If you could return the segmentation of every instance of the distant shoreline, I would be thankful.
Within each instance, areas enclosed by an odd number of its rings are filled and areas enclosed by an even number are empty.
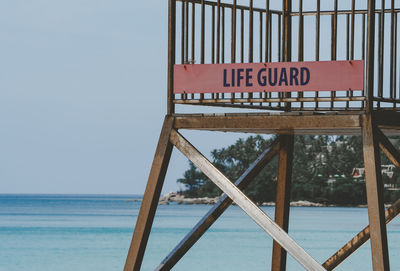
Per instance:
[[[182,205],[214,205],[219,201],[220,197],[211,198],[205,197],[187,198],[175,192],[171,192],[161,197],[159,201],[159,205],[169,205],[170,203]],[[347,205],[325,204],[319,203],[302,200],[297,201],[292,201],[290,204],[291,207],[347,207],[366,208],[368,205]],[[259,206],[275,206],[275,202],[255,202]],[[391,207],[390,203],[389,205],[385,205],[385,207]],[[138,201],[137,199],[132,201]],[[234,202],[232,205],[236,205]]]

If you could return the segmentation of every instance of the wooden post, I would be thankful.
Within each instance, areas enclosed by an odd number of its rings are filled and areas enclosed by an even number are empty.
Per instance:
[[[283,230],[245,195],[227,178],[217,169],[196,149],[181,135],[176,130],[172,130],[171,133],[170,141],[212,181],[225,193],[244,211],[267,233],[283,247],[295,259],[307,270],[312,271],[322,271],[327,270],[317,262]]]
[[[195,226],[159,265],[156,269],[157,271],[168,270],[172,269],[174,266],[186,253],[201,237],[209,228],[223,213],[231,204],[232,201],[225,193],[216,204]],[[238,179],[235,184],[240,189],[244,189],[275,156],[278,153],[280,144],[280,138],[278,137],[271,145],[271,146],[262,153]]]
[[[292,169],[293,155],[294,135],[282,135],[281,140],[279,156],[278,173],[278,177],[276,195],[275,218],[275,222],[284,230],[288,233],[289,221],[290,200]],[[272,266],[271,271],[282,271],[286,270],[286,258],[287,254],[285,250],[275,241],[273,243]]]
[[[371,235],[371,248],[373,268],[374,271],[389,271],[389,260],[387,238],[384,209],[383,186],[381,175],[381,165],[379,149],[376,133],[376,127],[374,127],[371,114],[369,113],[363,115],[362,122],[363,153],[364,157],[365,178],[367,194],[369,222]]]
[[[340,249],[327,260],[325,262],[323,265],[327,270],[332,270],[335,268],[354,252],[366,242],[370,237],[370,227],[369,225],[360,232]],[[400,152],[393,146],[389,140],[383,133],[380,129],[376,128],[375,132],[377,137],[379,141],[379,145],[382,150],[393,164],[400,170]],[[385,211],[385,223],[387,224],[393,219],[400,213],[400,200],[397,200],[392,206]]]
[[[124,271],[136,271],[140,270],[145,250],[156,210],[170,158],[173,146],[169,141],[169,137],[173,126],[174,118],[166,116],[161,133],[154,158],[147,185],[140,209],[131,243],[126,260]]]

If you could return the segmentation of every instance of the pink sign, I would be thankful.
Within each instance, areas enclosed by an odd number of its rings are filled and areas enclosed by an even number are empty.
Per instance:
[[[305,91],[324,91],[363,90],[364,78],[364,61],[360,60],[354,61],[326,61],[304,62],[249,63],[221,64],[189,64],[175,65],[174,70],[174,93],[221,93],[244,92],[282,92]]]

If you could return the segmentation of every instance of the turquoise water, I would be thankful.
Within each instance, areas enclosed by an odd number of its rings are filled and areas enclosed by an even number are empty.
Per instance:
[[[25,270],[122,270],[140,205],[138,202],[126,201],[136,196],[50,195],[0,195],[0,271]],[[233,205],[213,226],[176,266],[173,270],[268,270],[271,259],[272,239],[268,236],[237,207]],[[363,208],[344,208],[328,207],[324,208],[302,207],[291,208],[290,235],[318,261],[322,262],[362,229],[367,223],[367,210]],[[186,206],[178,205],[159,206],[143,263],[142,270],[153,270],[168,253],[207,211],[211,206],[199,205]],[[400,219],[394,219],[388,228],[391,270],[400,270]],[[372,270],[370,262],[370,248],[368,242],[336,270]],[[289,255],[288,260],[288,270],[304,270]],[[272,217],[274,208],[264,206],[263,210]]]

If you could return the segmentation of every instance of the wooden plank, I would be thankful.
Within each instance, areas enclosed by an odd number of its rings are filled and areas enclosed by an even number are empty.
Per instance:
[[[370,226],[368,225],[353,238],[327,260],[324,262],[323,266],[328,270],[332,270],[335,268],[354,252],[366,242],[370,239]],[[385,223],[387,224],[395,218],[400,212],[400,198],[390,207],[385,211]]]
[[[232,203],[232,201],[225,193],[223,195],[213,208],[208,211],[207,213],[194,227],[159,265],[155,270],[171,270],[174,266],[186,253],[201,237]],[[250,166],[238,179],[234,184],[241,190],[245,188],[271,160],[275,157],[279,150],[280,137],[278,137]]]
[[[128,253],[125,264],[124,271],[136,271],[140,270],[149,235],[155,214],[164,180],[173,147],[169,140],[170,133],[173,126],[174,121],[173,117],[166,116],[162,129],[148,180],[147,185],[137,220],[134,232]]]
[[[279,156],[278,173],[278,177],[276,195],[275,217],[275,221],[284,231],[288,232],[289,224],[290,197],[291,191],[291,187],[292,167],[293,159],[294,135],[282,135],[281,140]],[[271,271],[282,271],[286,270],[286,263],[287,253],[275,240],[273,243],[272,266]]]
[[[308,254],[284,231],[258,207],[249,199],[227,178],[217,169],[181,135],[176,131],[172,129],[170,140],[187,158],[191,161],[224,192],[242,209],[267,233],[284,248],[295,259],[308,270],[326,270]]]
[[[379,146],[381,149],[392,163],[398,168],[400,169],[400,153],[392,144],[389,140],[383,133],[381,130],[377,129],[377,135],[379,142]]]
[[[281,131],[289,132],[292,134],[299,130],[305,131],[310,130],[314,131],[335,132],[359,132],[361,127],[360,124],[360,114],[355,114],[353,115],[309,115],[305,116],[299,115],[295,116],[291,115],[258,115],[216,116],[190,116],[186,117],[181,115],[176,117],[175,128],[180,129],[212,130],[217,131],[235,131],[237,132],[259,130],[257,131],[270,131],[274,133]]]
[[[362,127],[363,149],[365,173],[365,178],[367,194],[368,208],[369,223],[371,230],[371,248],[373,268],[374,271],[382,270],[389,271],[389,260],[387,238],[384,209],[383,186],[381,175],[381,165],[378,141],[376,135],[376,127],[373,126],[371,114],[365,114],[362,119]]]
[[[380,127],[386,128],[399,129],[400,127],[400,112],[392,111],[381,111],[377,112],[373,112],[373,119],[374,123]]]

